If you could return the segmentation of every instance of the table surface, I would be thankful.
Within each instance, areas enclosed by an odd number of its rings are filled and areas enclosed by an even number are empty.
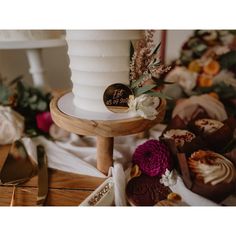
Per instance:
[[[77,206],[87,197],[100,185],[104,182],[105,179],[88,176],[74,174],[61,171],[57,170],[49,169],[49,187],[48,196],[45,205],[48,206]],[[20,185],[16,188],[15,203],[14,205],[19,206],[36,206],[37,190],[37,175],[30,180]],[[0,185],[0,206],[9,206],[11,200],[13,188],[12,186],[6,186]],[[0,146],[0,170],[3,165],[4,156],[5,157],[9,151],[10,146],[9,145],[5,146]]]

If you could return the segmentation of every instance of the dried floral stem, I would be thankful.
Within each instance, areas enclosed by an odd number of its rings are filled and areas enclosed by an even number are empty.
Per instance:
[[[160,46],[160,44],[155,46],[153,38],[155,30],[147,30],[145,33],[144,38],[138,41],[135,46],[135,51],[132,57],[130,65],[130,82],[132,87],[136,89],[148,84],[153,86],[149,87],[156,88],[162,88],[164,83],[160,78],[160,74],[161,75],[169,71],[171,67],[166,67],[163,65],[161,63],[157,53]]]

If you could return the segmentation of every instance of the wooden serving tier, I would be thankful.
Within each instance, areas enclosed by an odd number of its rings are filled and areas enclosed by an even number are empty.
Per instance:
[[[103,173],[107,174],[110,166],[112,166],[113,162],[113,153],[114,137],[118,136],[122,136],[134,134],[142,132],[161,122],[164,119],[166,107],[166,100],[161,100],[161,105],[157,108],[159,113],[155,120],[148,120],[140,117],[136,117],[117,119],[92,119],[80,118],[76,113],[72,115],[67,111],[69,106],[73,112],[77,108],[74,106],[72,97],[70,92],[67,91],[54,96],[50,104],[50,108],[53,121],[60,127],[70,132],[75,133],[81,135],[96,136],[97,140],[97,169]]]

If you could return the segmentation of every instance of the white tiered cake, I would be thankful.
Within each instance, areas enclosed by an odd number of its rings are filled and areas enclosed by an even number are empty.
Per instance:
[[[76,107],[84,110],[103,113],[105,112],[109,112],[103,101],[103,95],[106,88],[110,85],[116,83],[129,84],[130,47],[131,40],[136,40],[141,38],[141,31],[135,30],[70,30],[66,32],[66,38],[68,46],[68,53],[70,61],[71,77],[73,84],[74,103]]]

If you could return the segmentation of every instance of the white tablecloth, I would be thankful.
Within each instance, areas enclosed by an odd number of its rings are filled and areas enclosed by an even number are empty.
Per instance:
[[[69,139],[65,142],[53,142],[48,140],[43,137],[38,137],[33,139],[23,138],[23,141],[26,146],[29,153],[33,158],[35,162],[37,162],[36,151],[36,145],[41,144],[44,146],[48,157],[48,167],[68,172],[98,177],[107,177],[96,169],[96,139],[93,137],[81,137],[74,134],[71,134]],[[136,147],[148,139],[140,139],[135,135],[130,136],[120,137],[115,138],[114,149],[114,166],[110,168],[108,176],[112,176],[114,184],[115,196],[115,205],[120,206],[126,206],[125,193],[125,188],[128,170],[130,168],[132,155]],[[181,178],[178,177],[176,186],[171,187],[172,191],[179,193],[182,197],[184,202],[185,202],[189,205],[196,206],[216,206],[217,204],[198,195],[192,192],[185,187]],[[149,139],[158,139],[162,131],[165,126],[161,125],[157,125],[150,130],[150,135]]]

